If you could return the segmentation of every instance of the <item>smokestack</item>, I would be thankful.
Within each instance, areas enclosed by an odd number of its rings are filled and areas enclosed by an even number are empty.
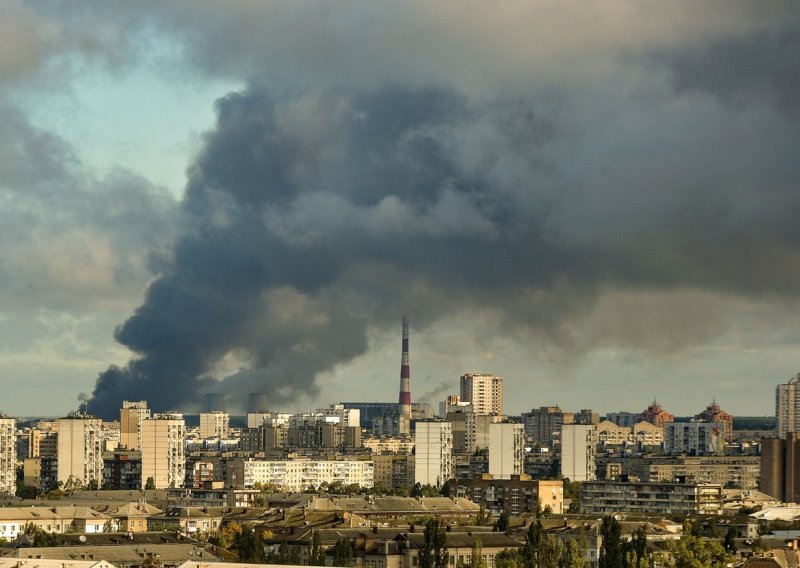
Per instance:
[[[268,398],[266,394],[260,393],[250,393],[248,396],[247,413],[263,413],[268,411]]]
[[[409,350],[409,327],[408,320],[405,316],[402,321],[402,345],[399,400],[399,430],[401,435],[408,435],[410,431],[411,407],[410,373]]]
[[[206,393],[206,400],[205,411],[208,412],[220,411],[225,412],[226,410],[226,395],[222,393]]]

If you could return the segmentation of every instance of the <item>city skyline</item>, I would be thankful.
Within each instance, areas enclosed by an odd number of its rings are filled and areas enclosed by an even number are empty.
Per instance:
[[[800,272],[798,126],[797,92],[800,12],[784,5],[729,2],[601,5],[574,1],[495,5],[420,1],[399,4],[347,2],[322,8],[314,2],[109,2],[80,8],[11,0],[0,5],[0,131],[9,143],[0,150],[0,409],[11,415],[63,415],[83,401],[109,415],[124,400],[154,399],[155,410],[197,410],[206,392],[220,390],[243,402],[248,392],[266,392],[276,408],[311,408],[332,400],[396,400],[398,330],[402,314],[412,322],[412,400],[437,400],[458,391],[457,378],[470,371],[504,376],[506,413],[517,414],[542,405],[638,412],[655,397],[674,415],[694,415],[715,398],[733,415],[772,415],[775,387],[800,369]],[[635,407],[619,409],[620,392]]]

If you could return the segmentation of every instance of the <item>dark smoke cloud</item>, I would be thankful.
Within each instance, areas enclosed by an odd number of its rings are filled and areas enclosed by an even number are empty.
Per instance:
[[[697,288],[735,294],[796,296],[800,275],[795,263],[800,235],[790,213],[800,208],[800,194],[794,190],[800,169],[791,155],[800,142],[797,128],[783,129],[779,141],[768,127],[782,120],[779,109],[758,117],[758,129],[737,127],[737,110],[718,105],[683,105],[670,91],[648,100],[632,91],[593,101],[601,107],[591,114],[568,112],[586,108],[579,95],[511,97],[476,102],[450,89],[391,87],[376,90],[278,95],[256,86],[217,101],[217,125],[191,169],[183,210],[183,234],[176,244],[173,261],[150,287],[145,302],[117,332],[118,340],[139,355],[126,368],[111,368],[98,379],[91,408],[104,415],[116,414],[121,399],[149,398],[155,407],[194,408],[211,387],[243,401],[247,392],[267,392],[277,404],[316,393],[315,377],[365,352],[369,326],[396,325],[404,312],[422,329],[452,312],[488,307],[500,313],[510,334],[540,334],[558,342],[564,324],[590,311],[602,290]]]

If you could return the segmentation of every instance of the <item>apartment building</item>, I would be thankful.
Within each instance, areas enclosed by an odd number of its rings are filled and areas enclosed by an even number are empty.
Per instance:
[[[581,508],[584,513],[601,515],[622,512],[663,515],[722,514],[722,486],[713,484],[679,483],[635,483],[604,481],[590,481],[581,485]]]
[[[495,423],[489,425],[489,442],[488,446],[489,472],[495,479],[510,479],[523,473],[525,452],[524,439],[524,428],[522,424],[516,423]]]
[[[16,423],[15,419],[7,417],[4,413],[0,413],[0,495],[6,494],[14,496],[16,489]]]
[[[148,409],[146,401],[123,401],[120,413],[120,446],[130,450],[137,450],[141,448],[142,439],[141,436],[141,430],[142,422],[150,417],[150,410]]]
[[[76,413],[65,418],[57,419],[58,436],[57,441],[57,482],[66,483],[71,480],[77,483],[87,485],[94,481],[99,487],[103,477],[103,435],[102,420],[89,415]]]
[[[184,483],[186,463],[184,445],[184,440],[186,433],[186,428],[183,415],[178,413],[157,413],[151,418],[143,420],[142,425],[141,468],[141,477],[142,487],[146,487],[151,479],[156,489],[179,487]]]
[[[522,414],[521,418],[525,428],[526,436],[532,441],[547,447],[552,447],[560,442],[561,429],[563,425],[574,423],[574,413],[563,412],[558,406],[544,406],[537,409],[533,409],[529,412]]]
[[[230,418],[227,413],[220,411],[213,411],[200,414],[199,434],[201,439],[209,439],[213,438],[222,439],[227,439],[229,435],[230,424]]]
[[[227,477],[226,481],[230,487],[250,489],[259,484],[273,484],[285,491],[302,492],[312,487],[317,488],[323,483],[329,484],[339,482],[345,485],[356,484],[362,487],[372,487],[374,483],[374,465],[372,461],[350,460],[311,460],[305,459],[283,460],[272,460],[237,459],[228,462]]]
[[[471,404],[476,415],[503,415],[503,377],[477,373],[467,373],[460,377],[460,400]]]
[[[591,481],[595,479],[595,465],[597,434],[597,427],[593,425],[565,424],[561,430],[561,473],[563,477],[575,482]]]
[[[425,421],[416,423],[415,438],[415,461],[414,478],[415,482],[424,485],[440,486],[453,476],[453,459],[452,455],[453,443],[452,427],[449,422],[435,421]]]
[[[487,474],[469,479],[451,479],[446,486],[447,496],[454,498],[466,498],[484,507],[486,511],[494,515],[498,515],[505,512],[511,516],[517,516],[527,513],[531,514],[547,507],[555,514],[563,514],[563,482],[559,480],[534,480],[528,475],[515,475],[508,479],[496,479]]]
[[[776,390],[776,406],[777,432],[778,438],[784,439],[787,433],[792,432],[800,431],[800,373],[786,383],[777,385]]]
[[[724,436],[724,425],[720,423],[695,422],[681,423],[672,422],[664,425],[664,451],[668,454],[675,454],[686,453],[692,455],[717,454],[723,454],[725,445]]]

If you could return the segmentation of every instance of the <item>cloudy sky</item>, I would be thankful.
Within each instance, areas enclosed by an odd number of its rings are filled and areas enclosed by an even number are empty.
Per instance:
[[[0,410],[16,415],[60,414],[77,407],[80,392],[90,396],[93,411],[111,417],[122,399],[148,399],[155,409],[197,410],[205,392],[226,392],[234,411],[249,392],[266,392],[280,409],[306,409],[335,400],[396,400],[399,377],[400,317],[411,318],[412,396],[434,402],[457,389],[458,375],[470,370],[504,375],[508,413],[556,403],[567,409],[642,410],[654,397],[679,416],[696,413],[714,398],[735,415],[767,415],[774,411],[774,386],[800,371],[800,11],[794,2],[537,1],[281,2],[248,1],[30,2],[7,0],[0,7]]]

